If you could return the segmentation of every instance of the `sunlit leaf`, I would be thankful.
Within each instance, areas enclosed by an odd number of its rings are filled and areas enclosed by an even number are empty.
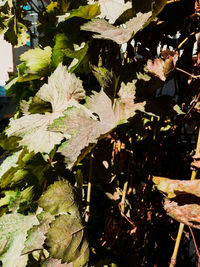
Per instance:
[[[128,42],[131,38],[135,34],[140,30],[141,30],[150,17],[151,17],[152,13],[150,10],[149,12],[145,13],[141,13],[141,12],[137,13],[136,17],[133,18],[126,22],[125,27],[116,27],[107,22],[106,20],[102,19],[94,19],[87,23],[82,26],[81,27],[82,30],[94,32],[98,33],[93,36],[93,38],[108,39],[109,39],[116,42],[116,43],[121,44]]]
[[[163,81],[165,81],[169,74],[175,69],[176,63],[178,59],[178,52],[173,52],[168,49],[166,50],[161,52],[161,55],[163,59],[159,58],[157,58],[152,61],[153,60],[148,60],[147,65],[147,67],[148,71],[152,73],[158,77]]]
[[[46,238],[46,236],[45,235],[50,226],[50,224],[54,219],[55,217],[49,213],[44,213],[44,212],[38,215],[38,220],[40,224],[38,225],[33,226],[28,232],[28,235],[24,244],[24,248],[22,252],[24,254],[32,252],[32,251],[41,250],[43,249],[43,245]]]
[[[44,262],[43,262],[41,266],[44,267],[73,267],[73,263],[63,263],[62,265],[61,260],[53,259],[54,258],[50,258],[48,259]]]
[[[129,1],[125,3],[125,1],[123,0],[97,0],[98,4],[100,7],[101,11],[100,18],[104,18],[108,19],[109,23],[113,24],[116,20],[123,12],[132,7],[132,3]],[[88,3],[92,3],[94,2],[93,0],[89,0]]]
[[[115,106],[115,116],[119,122],[126,122],[127,120],[135,115],[137,110],[142,111],[144,111],[144,107],[146,103],[147,102],[143,102],[135,103],[134,100],[135,100],[136,88],[135,83],[136,85],[137,80],[133,80],[130,84],[130,82],[126,84],[124,83],[122,83],[119,91],[118,94],[120,98],[116,101]]]
[[[117,123],[112,107],[111,101],[105,93],[102,90],[99,94],[95,92],[93,96],[87,98],[87,109],[98,115],[99,119],[92,118],[90,113],[86,113],[85,110],[78,108],[72,108],[68,109],[64,112],[64,116],[54,121],[54,122],[49,128],[50,130],[70,135],[71,137],[68,141],[61,146],[58,151],[62,153],[65,157],[68,168],[72,167],[76,161],[82,150],[90,144],[97,143],[98,139],[101,135],[105,134],[110,131],[115,127]]]
[[[6,158],[0,166],[0,180],[4,173],[6,173],[11,167],[15,167],[18,160],[19,156],[20,155],[22,151],[21,150],[19,151],[14,153],[10,156]]]
[[[48,73],[49,69],[48,70],[51,60],[51,50],[52,50],[50,46],[48,46],[43,49],[39,47],[34,48],[27,51],[20,56],[20,60],[25,62],[27,67],[32,71],[35,72],[42,72],[44,76],[44,71],[46,71],[46,68]]]
[[[60,16],[58,16],[58,22],[62,22],[69,19],[73,17],[78,17],[86,19],[92,19],[96,17],[96,16],[100,14],[100,8],[97,3],[93,5],[81,6],[77,9],[72,10],[68,13],[64,15]]]
[[[0,239],[0,259],[3,263],[3,267],[25,267],[27,263],[28,257],[27,255],[21,255],[21,253],[23,249],[25,240],[26,240],[27,232],[32,226],[38,224],[38,221],[35,215],[31,215],[25,216],[21,214],[15,213],[14,214],[10,213],[12,214],[7,214],[3,215],[0,219],[0,230],[1,234]]]
[[[38,92],[36,96],[47,102],[50,102],[52,107],[52,113],[46,114],[36,114],[26,115],[18,119],[11,120],[9,126],[10,126],[6,131],[7,135],[10,136],[12,135],[22,137],[21,141],[19,143],[20,145],[27,146],[30,152],[33,151],[36,153],[39,152],[44,152],[49,153],[53,149],[54,145],[59,144],[63,137],[64,136],[60,133],[51,132],[47,130],[49,125],[57,118],[61,116],[63,111],[70,106],[76,105],[77,102],[85,97],[85,93],[82,86],[82,82],[77,78],[76,78],[74,74],[70,74],[65,67],[60,64],[59,65],[52,75],[48,78],[48,84],[44,84]]]

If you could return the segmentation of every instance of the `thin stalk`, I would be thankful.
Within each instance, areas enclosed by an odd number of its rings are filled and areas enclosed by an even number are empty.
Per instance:
[[[122,195],[121,204],[121,209],[124,214],[125,209],[125,205],[126,195],[128,186],[128,182],[127,180],[124,184]]]
[[[91,194],[92,182],[91,184],[92,177],[92,173],[93,161],[93,157],[92,154],[90,158],[89,171],[88,185],[87,196],[87,203],[85,213],[85,222],[87,223],[89,221],[90,211],[90,206]]]
[[[175,245],[174,250],[172,255],[171,260],[169,267],[174,267],[176,264],[176,260],[179,248],[182,235],[184,227],[184,225],[185,224],[181,223],[180,222],[179,229],[177,236]],[[198,133],[198,138],[196,148],[196,154],[200,153],[200,127]],[[197,170],[193,170],[191,176],[191,180],[194,180],[195,179],[197,174]]]

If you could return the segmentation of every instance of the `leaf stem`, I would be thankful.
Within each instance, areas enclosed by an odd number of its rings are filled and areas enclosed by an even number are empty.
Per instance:
[[[90,158],[89,171],[88,185],[87,196],[87,203],[85,213],[85,222],[87,223],[89,221],[90,211],[90,204],[91,196],[91,192],[92,182],[91,184],[92,176],[92,170],[93,160],[93,156],[92,154]]]
[[[180,223],[178,232],[175,245],[173,253],[171,259],[169,267],[174,267],[176,264],[176,260],[179,248],[182,235],[184,227],[184,224],[182,223]],[[199,126],[198,137],[196,148],[196,154],[199,153],[200,153],[200,128]],[[197,174],[197,170],[193,170],[191,176],[191,180],[194,180],[195,179]]]

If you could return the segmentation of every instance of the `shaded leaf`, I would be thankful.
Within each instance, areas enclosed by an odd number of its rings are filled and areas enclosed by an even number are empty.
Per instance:
[[[73,188],[68,181],[58,181],[48,187],[47,191],[45,191],[39,200],[39,206],[43,208],[45,212],[51,213],[53,215],[58,215],[62,213],[66,213],[67,212],[74,215],[76,218],[77,208],[76,203],[74,199],[74,190]]]
[[[20,206],[22,203],[30,201],[33,196],[33,187],[31,186],[22,191],[6,191],[4,192],[5,196],[4,197],[0,199],[0,206],[8,205],[8,211],[17,212],[20,207]]]
[[[60,215],[56,219],[51,222],[50,226],[47,230],[46,236],[47,238],[45,242],[49,248],[51,254],[53,258],[60,259],[64,262],[71,262],[75,261],[77,265],[74,264],[73,266],[84,266],[88,260],[89,255],[88,244],[87,240],[85,236],[84,229],[78,207],[75,201],[75,196],[74,189],[68,181],[58,181],[48,187],[47,191],[43,193],[43,194],[39,200],[39,205],[47,212],[49,212],[53,215]]]
[[[162,177],[158,177],[154,176],[153,180],[157,187],[159,191],[160,191],[166,196],[164,204],[164,207],[168,215],[176,220],[192,227],[200,229],[200,204],[199,206],[200,200],[200,180],[173,180],[166,178]]]
[[[137,13],[136,17],[135,17],[130,20],[125,24],[126,28],[118,27],[116,27],[108,23],[106,20],[102,19],[94,19],[91,21],[87,23],[82,26],[81,27],[82,30],[94,32],[98,33],[98,36],[97,34],[93,35],[93,38],[108,39],[109,39],[116,42],[116,43],[121,44],[128,42],[131,38],[135,34],[140,30],[142,29],[145,24],[149,19],[151,17],[152,13],[151,11],[148,12],[143,14],[142,12]]]
[[[73,72],[80,64],[84,58],[87,53],[88,49],[88,44],[84,43],[83,43],[79,46],[73,47],[71,42],[66,35],[58,33],[56,36],[56,43],[53,49],[52,56],[52,64],[53,66],[57,66],[60,62],[64,61],[65,63],[65,60],[68,65],[71,61],[71,59],[77,59],[76,63],[72,67],[70,64],[69,68],[70,72]]]
[[[76,78],[74,74],[70,74],[65,67],[60,64],[54,72],[48,79],[48,84],[44,84],[40,89],[36,95],[38,97],[47,102],[50,102],[52,107],[52,113],[43,115],[44,114],[36,114],[26,115],[18,119],[11,120],[9,126],[10,126],[6,131],[7,135],[10,136],[12,135],[22,137],[22,139],[18,144],[28,147],[29,151],[40,152],[44,152],[49,153],[53,149],[54,145],[59,144],[62,139],[63,139],[63,135],[60,133],[51,132],[47,130],[49,125],[57,118],[61,116],[63,111],[70,106],[77,105],[77,101],[84,99],[85,93],[80,80]]]
[[[34,224],[38,224],[38,221],[35,215],[30,215],[26,216],[19,214],[16,213],[12,214],[7,214],[3,215],[0,219],[0,230],[1,234],[0,239],[0,259],[3,263],[3,267],[25,267],[27,263],[28,257],[27,255],[21,255],[21,252],[24,246],[24,243],[26,239],[27,233],[27,232]]]

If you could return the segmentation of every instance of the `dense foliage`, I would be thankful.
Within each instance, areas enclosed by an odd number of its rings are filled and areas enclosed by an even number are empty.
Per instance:
[[[0,207],[0,260],[4,267],[42,266],[46,267],[75,266],[168,266],[173,249],[177,231],[178,223],[166,214],[162,206],[162,196],[155,187],[167,196],[164,206],[168,214],[177,220],[199,229],[199,181],[175,181],[171,179],[189,180],[192,157],[195,153],[199,123],[199,20],[199,2],[194,0],[169,1],[165,0],[93,0],[73,1],[67,0],[49,1],[49,5],[40,0],[38,6],[31,1],[0,0],[0,32],[15,47],[25,45],[29,34],[35,38],[30,29],[30,23],[27,19],[28,10],[24,8],[28,4],[39,15],[37,24],[39,44],[36,48],[28,50],[20,56],[21,63],[17,68],[18,72],[10,78],[6,86],[7,94],[14,96],[18,106],[15,114],[0,137],[0,144],[4,152],[5,159],[0,167],[0,186],[1,190]],[[177,266],[195,266],[197,259],[191,245],[190,231],[186,229],[182,251],[177,262]],[[199,156],[197,150],[193,168],[199,168]],[[190,197],[185,200],[180,203],[179,196],[184,194]]]

